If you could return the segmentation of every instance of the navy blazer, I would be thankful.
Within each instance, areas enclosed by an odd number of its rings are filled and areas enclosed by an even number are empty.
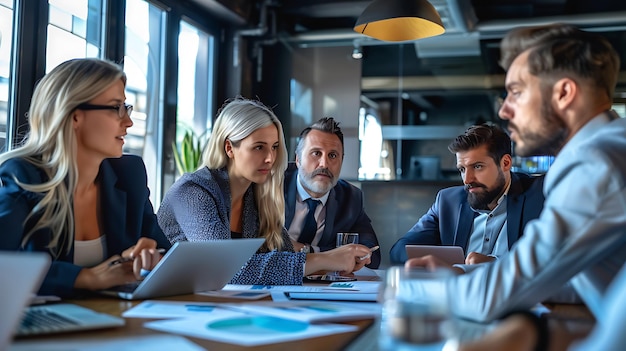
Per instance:
[[[148,237],[156,240],[159,248],[169,248],[171,245],[158,225],[149,196],[145,166],[140,156],[125,155],[120,158],[106,159],[102,162],[97,179],[100,189],[100,222],[102,233],[106,235],[106,246],[108,257],[119,254],[136,243],[140,237]],[[15,178],[26,184],[40,184],[49,178],[39,169],[23,159],[12,159],[0,165],[0,227],[2,231],[0,238],[0,250],[27,251],[38,251],[49,252],[48,245],[52,233],[47,229],[41,229],[34,233],[29,242],[23,248],[21,244],[23,236],[34,224],[34,220],[25,221],[29,213],[40,199],[42,195],[24,190],[15,182]],[[74,289],[74,283],[82,267],[73,264],[74,250],[72,241],[69,252],[61,252],[58,258],[55,257],[39,291],[40,294],[51,294],[65,297],[76,296],[79,292]]]
[[[331,188],[326,206],[325,227],[321,238],[318,245],[322,251],[327,251],[336,247],[336,233],[341,232],[355,232],[359,233],[359,243],[369,247],[379,245],[377,238],[370,219],[365,212],[363,204],[363,196],[361,190],[352,185],[346,181],[340,179],[335,187]],[[297,191],[297,166],[291,161],[285,174],[285,228],[289,228],[294,217]],[[368,267],[374,269],[379,268],[381,257],[379,249],[372,254],[371,262]]]
[[[390,259],[393,264],[403,264],[407,259],[405,246],[409,244],[416,245],[428,245],[461,246],[467,254],[467,248],[472,230],[474,218],[478,215],[471,208],[467,200],[467,193],[463,186],[456,186],[440,190],[433,205],[405,235],[396,242],[390,251]],[[526,174],[511,172],[511,185],[508,192],[507,201],[507,235],[509,249],[519,239],[527,222],[538,217],[543,208],[544,198],[542,191],[544,176],[532,177]]]

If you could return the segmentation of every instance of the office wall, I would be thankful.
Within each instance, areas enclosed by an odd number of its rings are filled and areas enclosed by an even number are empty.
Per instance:
[[[389,252],[394,243],[407,232],[432,205],[438,191],[449,186],[460,185],[460,182],[450,181],[394,181],[390,182],[374,181],[369,181],[359,184],[364,194],[364,206],[367,213],[370,218],[380,244],[381,255],[381,269],[390,267]]]
[[[291,129],[286,136],[290,138],[290,145],[295,149],[295,141],[301,130],[321,117],[333,117],[339,122],[344,134],[344,149],[345,157],[340,177],[347,179],[357,179],[359,163],[358,116],[360,104],[361,61],[352,59],[352,47],[335,47],[325,48],[315,47],[313,48],[299,48],[294,50],[292,68],[293,76],[291,96],[292,96],[291,107],[292,114]],[[290,150],[290,159],[294,159],[293,150]]]

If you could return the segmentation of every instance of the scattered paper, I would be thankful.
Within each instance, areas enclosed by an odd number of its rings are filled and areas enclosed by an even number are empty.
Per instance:
[[[176,333],[188,336],[213,340],[221,342],[246,346],[251,346],[277,343],[327,335],[356,331],[358,327],[351,325],[329,324],[316,325],[268,316],[253,316],[242,313],[239,317],[235,316],[227,318],[217,317],[191,318],[156,321],[143,324],[148,328],[171,333]]]
[[[350,282],[334,282],[329,284],[301,285],[242,285],[228,284],[221,290],[228,291],[262,291],[271,292],[275,291],[292,292],[329,292],[348,291],[368,293],[377,293],[382,283],[378,281],[352,281]]]
[[[261,302],[241,304],[229,304],[229,308],[253,314],[261,314],[293,320],[312,323],[319,322],[344,321],[378,317],[381,310],[380,305],[374,304],[373,308],[365,308],[361,305],[340,304],[340,303],[309,301],[288,301],[286,302]]]
[[[220,303],[195,302],[146,300],[126,311],[122,315],[122,317],[129,318],[194,318],[200,316],[212,315],[222,317],[228,317],[234,315],[238,315],[242,312],[236,312],[222,308]]]

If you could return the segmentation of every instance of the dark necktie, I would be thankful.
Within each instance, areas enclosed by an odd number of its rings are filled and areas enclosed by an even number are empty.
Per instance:
[[[310,244],[314,238],[317,231],[317,223],[315,219],[315,213],[316,207],[321,201],[310,198],[305,200],[308,206],[308,212],[305,218],[303,226],[299,237],[297,242],[303,243]]]

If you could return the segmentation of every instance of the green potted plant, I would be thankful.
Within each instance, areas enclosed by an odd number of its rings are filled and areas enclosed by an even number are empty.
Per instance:
[[[180,143],[173,142],[172,147],[176,165],[179,175],[196,171],[199,167],[201,160],[201,156],[203,148],[204,138],[205,134],[198,136],[192,129],[187,129],[184,134]]]

